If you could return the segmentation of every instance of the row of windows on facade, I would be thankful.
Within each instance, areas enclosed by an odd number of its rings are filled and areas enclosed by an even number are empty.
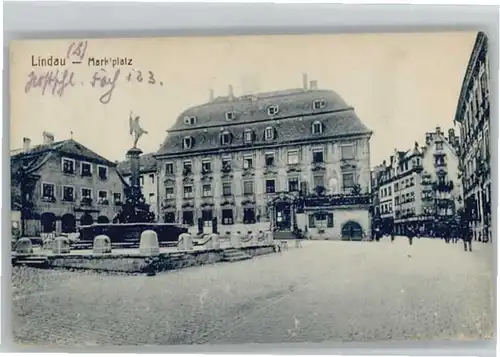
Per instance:
[[[411,160],[411,162],[409,161],[405,161],[403,162],[395,169],[390,170],[385,173],[381,180],[381,184],[385,183],[384,182],[392,179],[399,175],[403,174],[410,170],[409,164],[411,163],[411,169],[415,169],[420,167],[421,165],[421,159],[417,157]]]
[[[350,160],[354,159],[354,149],[353,145],[345,145],[341,147],[341,160]],[[299,151],[296,149],[290,149],[287,153],[287,165],[296,165],[300,163]],[[276,152],[266,152],[264,156],[264,167],[273,167],[277,165]],[[324,148],[313,148],[313,163],[321,163],[325,162]],[[243,169],[249,169],[254,168],[255,160],[253,154],[243,155]],[[208,159],[202,159],[201,172],[213,172],[212,164],[212,160],[207,158]],[[232,161],[230,157],[223,157],[221,161],[223,171],[232,170]],[[184,160],[182,169],[184,173],[193,173],[193,164],[191,160]],[[170,162],[165,165],[167,175],[171,175],[175,174],[174,163]]]
[[[304,181],[302,184],[298,178],[289,178],[287,184],[287,192],[295,192],[308,190],[307,189]],[[345,192],[355,186],[355,175],[352,173],[345,173],[343,176],[343,187]],[[265,180],[265,193],[274,193],[279,192],[277,185],[276,179],[270,178]],[[251,195],[255,193],[253,180],[243,180],[243,195]],[[183,198],[191,198],[195,197],[195,188],[192,184],[183,186]],[[227,182],[222,182],[222,196],[231,196],[233,193],[233,183]],[[325,179],[324,175],[313,175],[313,188],[320,187],[325,187]],[[202,197],[212,197],[214,194],[212,184],[207,183],[202,185]],[[171,186],[166,188],[166,199],[176,199],[174,187]]]
[[[399,182],[394,183],[394,192],[396,192],[402,189],[414,186],[414,179],[415,178],[411,177],[401,181],[401,187]],[[387,197],[392,195],[392,187],[390,186],[388,187],[384,187],[381,191],[381,198]]]
[[[313,101],[313,109],[317,110],[326,108],[327,103],[325,99],[318,99]],[[278,114],[280,110],[279,105],[271,105],[267,107],[267,112],[268,116],[273,117]],[[228,111],[224,114],[226,121],[232,121],[238,119],[239,114],[235,111]],[[187,125],[197,125],[197,116],[184,116],[184,123]]]
[[[243,215],[242,220],[244,224],[254,224],[260,221],[262,219],[254,207],[250,207],[248,208],[243,208]],[[232,225],[235,223],[235,219],[234,210],[231,208],[225,208],[221,210],[221,216],[220,223],[224,225]],[[195,224],[195,215],[193,210],[186,210],[182,212],[182,216],[181,218],[182,224],[190,225],[191,226]],[[201,211],[201,217],[199,217],[204,225],[212,224],[213,220],[216,219],[211,209],[205,209]],[[176,223],[176,218],[174,212],[167,212],[164,216],[165,223]]]
[[[488,100],[489,94],[488,79],[486,75],[486,72],[482,72],[480,79],[475,87],[475,90],[470,91],[467,106],[465,113],[464,123],[462,127],[467,133],[473,131],[477,126],[478,122],[477,118],[477,114],[484,108],[483,103]],[[465,135],[461,136],[465,138]]]
[[[54,202],[57,201],[56,189],[56,185],[53,183],[49,183],[43,182],[41,188],[41,194],[42,200],[46,200]],[[60,197],[63,202],[74,202],[77,197],[75,187],[71,186],[63,185],[62,190]],[[82,203],[91,204],[93,200],[93,190],[89,188],[80,188],[80,199]],[[106,205],[110,204],[109,199],[109,192],[105,190],[97,190],[97,203],[99,204]],[[121,204],[122,197],[121,193],[112,193],[113,200],[112,204]]]
[[[76,168],[77,164],[76,160],[69,158],[62,158],[62,170],[64,174],[74,175],[77,173]],[[80,175],[83,177],[92,177],[93,173],[93,165],[87,162],[81,161],[80,164]],[[103,180],[107,179],[108,175],[108,167],[101,165],[97,165],[97,169],[98,177]]]
[[[234,136],[229,130],[221,128],[221,133],[219,138],[221,146],[228,145],[232,145]],[[275,127],[269,126],[264,129],[263,136],[263,140],[269,142],[278,139],[278,131]],[[256,132],[252,129],[246,129],[243,136],[243,144],[251,144],[257,141],[257,136]],[[324,129],[324,124],[319,121],[315,121],[311,126],[311,133],[315,135],[323,134]],[[184,136],[182,144],[184,149],[190,149],[194,147],[196,141],[193,136]]]

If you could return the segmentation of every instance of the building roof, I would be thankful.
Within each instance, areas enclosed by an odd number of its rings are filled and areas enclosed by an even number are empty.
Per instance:
[[[38,157],[42,157],[51,153],[59,153],[72,158],[82,159],[86,161],[101,164],[108,166],[116,166],[116,164],[110,161],[86,147],[73,139],[67,139],[69,140],[60,141],[49,144],[38,145],[31,148],[27,151],[18,152],[17,150],[11,157],[11,162],[26,158],[34,159]]]
[[[152,156],[156,153],[150,153],[141,155],[139,160],[140,166],[140,172],[143,173],[152,172],[156,172],[157,168],[157,162],[154,156]],[[117,168],[120,173],[124,176],[131,175],[131,171],[130,160],[126,160],[119,163]]]
[[[213,101],[200,105],[188,108],[180,114],[174,125],[169,131],[186,130],[215,126],[227,125],[231,123],[254,122],[283,119],[284,118],[310,114],[314,112],[318,113],[336,111],[348,109],[349,107],[339,95],[333,91],[329,90],[311,89],[289,89],[279,91],[260,93],[231,98],[227,96],[225,97],[217,97]],[[313,101],[324,98],[326,106],[321,109],[313,110]],[[268,114],[268,108],[273,105],[279,105],[279,112],[271,117]],[[196,123],[191,125],[185,123],[185,117],[196,117]],[[236,118],[229,122],[226,118],[226,112],[233,112]]]
[[[262,146],[291,144],[305,140],[312,141],[358,135],[371,135],[371,130],[366,127],[357,116],[353,108],[348,106],[335,92],[327,90],[307,90],[295,89],[291,90],[257,94],[253,96],[254,100],[247,96],[228,101],[227,96],[222,99],[216,99],[210,103],[188,109],[182,113],[168,134],[156,156],[177,156],[181,154],[192,154],[201,152],[227,150],[238,150],[246,148],[254,148]],[[274,141],[264,141],[264,132],[267,127],[274,127],[276,136]],[[221,146],[220,136],[225,129],[231,134],[231,144]],[[311,129],[314,121],[321,121],[323,129],[322,134],[312,134]],[[250,129],[254,132],[254,141],[250,146],[244,142],[245,131]],[[193,148],[187,150],[183,148],[183,138],[190,135],[194,140]],[[184,123],[185,115],[196,115],[197,120],[196,125],[189,125]],[[224,114],[229,110],[238,110],[235,120],[227,121]],[[279,111],[277,115],[270,117],[267,110],[270,105],[279,105]],[[314,109],[313,105],[314,101],[325,99],[325,104],[322,109]]]
[[[483,32],[478,32],[474,45],[466,70],[462,84],[454,120],[456,122],[461,122],[463,117],[463,113],[466,105],[467,97],[467,93],[469,89],[473,82],[473,78],[475,73],[474,69],[476,65],[480,60],[480,55],[483,51],[487,53],[488,47],[488,40],[487,35]]]

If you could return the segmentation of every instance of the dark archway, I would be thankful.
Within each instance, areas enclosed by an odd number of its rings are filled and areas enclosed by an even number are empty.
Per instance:
[[[97,221],[97,223],[101,223],[103,224],[108,223],[110,222],[108,218],[106,216],[100,215],[102,216],[98,216]]]
[[[42,233],[50,233],[55,232],[56,228],[56,217],[54,213],[48,212],[44,212],[46,213],[42,213],[40,218],[41,222]]]
[[[83,226],[88,225],[92,225],[94,222],[94,220],[92,216],[88,213],[84,213],[80,219],[80,224]]]
[[[76,217],[72,214],[67,213],[69,214],[64,214],[61,218],[61,229],[62,233],[71,233],[76,232]]]
[[[362,227],[357,222],[351,221],[347,221],[342,227],[341,233],[342,235],[342,240],[353,240],[357,241],[362,240],[363,230],[362,232]]]

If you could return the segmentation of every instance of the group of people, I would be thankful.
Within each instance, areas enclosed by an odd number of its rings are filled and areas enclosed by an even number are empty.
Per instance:
[[[457,243],[461,238],[464,244],[464,251],[472,251],[472,247],[473,233],[471,228],[466,224],[462,225],[452,226],[442,229],[441,234],[442,239],[444,239],[446,243]],[[376,227],[372,232],[371,240],[379,242],[382,237],[386,236],[390,236],[391,242],[394,242],[395,238],[395,234],[393,229],[387,230],[383,230],[379,227]],[[407,238],[410,246],[413,245],[413,240],[415,237],[420,238],[420,232],[417,227],[412,225],[408,225],[404,230],[404,234]]]

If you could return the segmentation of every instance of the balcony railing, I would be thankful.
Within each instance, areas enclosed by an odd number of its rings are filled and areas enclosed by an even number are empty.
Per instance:
[[[436,191],[445,192],[449,192],[453,190],[454,188],[454,182],[452,181],[448,181],[446,182],[434,182],[433,185],[433,190]]]
[[[372,200],[371,195],[367,194],[350,195],[348,194],[334,194],[330,195],[326,195],[322,196],[315,195],[302,198],[306,207],[331,206],[340,206],[363,205],[367,205],[371,204]]]
[[[88,197],[83,197],[82,199],[81,197],[80,204],[82,206],[92,206],[92,202],[93,202],[92,198]]]

